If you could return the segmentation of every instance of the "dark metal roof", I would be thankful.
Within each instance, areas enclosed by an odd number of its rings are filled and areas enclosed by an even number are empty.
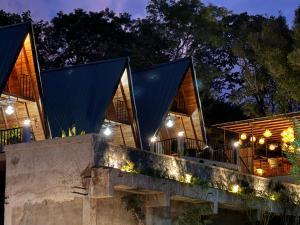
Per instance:
[[[44,92],[44,102],[52,137],[60,137],[62,130],[66,131],[74,124],[76,127],[77,132],[85,131],[87,133],[99,132],[107,109],[112,100],[123,73],[128,64],[128,58],[118,58],[120,59],[108,60],[87,64],[46,71],[42,71],[42,84]]]
[[[133,82],[134,94],[140,131],[143,147],[146,148],[149,144],[149,140],[158,130],[171,105],[172,101],[180,87],[180,85],[192,61],[188,58],[183,59],[167,63],[157,65],[145,70],[133,73]]]
[[[2,27],[0,27],[0,92],[1,94],[4,89],[7,81],[16,61],[21,50],[27,34],[32,31],[31,30],[31,26],[30,22],[25,22],[27,23],[22,23],[14,25]]]

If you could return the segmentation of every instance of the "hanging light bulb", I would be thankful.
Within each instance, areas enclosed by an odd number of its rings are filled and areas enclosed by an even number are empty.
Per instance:
[[[24,126],[29,126],[31,122],[30,119],[25,119],[23,122]]]
[[[242,140],[246,140],[247,138],[247,134],[246,133],[242,133],[240,136],[241,141]]]
[[[11,115],[15,112],[15,108],[11,105],[8,105],[5,110],[5,112],[7,115]]]
[[[272,132],[268,129],[267,128],[263,134],[264,137],[268,138],[272,136]]]
[[[168,115],[166,119],[166,121],[165,125],[169,128],[173,127],[175,123],[174,119],[169,115]]]
[[[257,137],[254,136],[250,137],[250,141],[253,142],[257,141],[256,140],[256,138]]]
[[[269,150],[274,151],[275,150],[277,146],[274,144],[270,144],[269,146]]]
[[[112,129],[108,126],[103,130],[103,134],[106,136],[110,136],[112,133]]]
[[[259,140],[259,144],[262,145],[265,143],[265,139],[264,138],[260,138]]]

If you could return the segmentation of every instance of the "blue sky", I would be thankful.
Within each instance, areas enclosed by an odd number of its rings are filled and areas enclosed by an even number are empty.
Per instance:
[[[0,8],[10,12],[19,12],[30,10],[34,19],[41,19],[48,20],[52,17],[59,11],[69,12],[76,8],[82,8],[88,11],[97,11],[108,7],[118,12],[122,12],[127,11],[135,17],[143,17],[146,13],[145,7],[147,4],[148,0],[0,0]],[[247,11],[250,14],[277,15],[281,12],[285,16],[287,17],[287,21],[291,24],[293,19],[294,11],[300,4],[300,0],[203,0],[203,2],[225,7],[233,11],[238,13]]]

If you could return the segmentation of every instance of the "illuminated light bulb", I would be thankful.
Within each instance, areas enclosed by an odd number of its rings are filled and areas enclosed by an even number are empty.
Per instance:
[[[257,137],[254,136],[250,137],[250,141],[253,142],[257,141],[256,140],[256,138]]]
[[[237,148],[237,147],[241,146],[240,145],[239,141],[235,141],[233,144],[233,146]]]
[[[165,124],[166,124],[167,127],[170,128],[174,126],[175,122],[172,117],[171,119],[171,117],[172,116],[168,116]]]
[[[231,190],[231,192],[236,193],[237,193],[241,190],[240,189],[239,185],[235,184],[236,185],[232,185]]]
[[[150,142],[154,143],[155,142],[157,141],[157,137],[153,136],[150,140]]]
[[[276,149],[276,145],[274,144],[270,144],[269,146],[269,150],[271,150],[272,151]]]
[[[260,168],[258,168],[257,170],[256,168],[256,173],[261,176],[264,174],[264,170]]]
[[[259,144],[262,145],[265,143],[265,139],[264,138],[260,138],[259,140]]]
[[[268,129],[266,129],[264,133],[263,132],[264,137],[268,138],[272,136],[272,132]]]
[[[11,105],[8,105],[5,110],[5,112],[7,115],[11,115],[15,112],[15,108]]]
[[[294,142],[295,138],[294,136],[294,132],[293,128],[290,127],[288,128],[287,129],[282,131],[281,135],[282,137],[282,141],[285,143],[290,143]]]
[[[244,133],[243,132],[240,136],[241,140],[246,140],[247,139],[247,135]]]
[[[183,137],[184,135],[184,131],[179,131],[181,132],[178,132],[177,136],[178,134],[178,137]]]
[[[110,136],[112,133],[112,131],[110,127],[106,127],[103,132],[104,135],[106,136]]]
[[[30,119],[25,119],[23,122],[24,126],[29,126],[31,122]]]

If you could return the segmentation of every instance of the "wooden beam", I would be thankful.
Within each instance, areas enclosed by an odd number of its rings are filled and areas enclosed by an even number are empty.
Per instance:
[[[7,120],[6,115],[2,106],[1,105],[1,110],[5,124],[6,129],[8,129],[9,128]]]

